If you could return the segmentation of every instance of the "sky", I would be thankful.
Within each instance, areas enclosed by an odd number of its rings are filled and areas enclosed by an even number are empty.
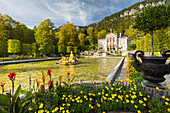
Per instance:
[[[81,26],[85,26],[93,23],[98,22],[103,19],[107,16],[109,16],[124,9],[125,8],[127,8],[135,3],[139,2],[144,0],[0,0],[0,13],[3,14],[7,14],[13,18],[15,20],[25,24],[28,28],[33,28],[34,25],[39,26],[40,23],[46,19],[50,19],[54,24],[57,28],[63,24],[68,22],[68,21],[74,24],[75,25]]]

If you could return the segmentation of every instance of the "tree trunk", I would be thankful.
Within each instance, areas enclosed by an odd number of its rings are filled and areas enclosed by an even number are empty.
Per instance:
[[[153,30],[151,30],[151,43],[152,55],[153,57],[154,53],[153,42]]]

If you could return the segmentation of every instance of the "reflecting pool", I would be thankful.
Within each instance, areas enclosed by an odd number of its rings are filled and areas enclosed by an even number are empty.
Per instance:
[[[57,62],[60,60],[48,61],[37,62],[27,63],[14,64],[8,65],[0,66],[0,82],[4,82],[6,83],[4,87],[6,89],[12,88],[11,87],[11,82],[8,77],[9,73],[15,71],[17,75],[16,74],[15,85],[17,88],[20,83],[22,85],[22,89],[26,89],[26,91],[29,87],[29,77],[31,74],[32,82],[33,85],[34,80],[39,79],[41,84],[42,82],[41,78],[42,76],[42,71],[46,78],[46,85],[49,80],[49,78],[47,75],[47,71],[48,69],[52,70],[52,78],[54,81],[55,82],[59,80],[59,76],[62,76],[62,81],[67,82],[67,73],[70,72],[70,79],[75,76],[75,80],[73,81],[77,81],[81,79],[85,80],[88,79],[92,80],[90,79],[98,80],[102,78],[105,79],[108,75],[114,68],[118,63],[120,60],[121,59],[113,58],[80,58],[80,59],[82,63],[77,65],[56,65],[56,61]],[[1,88],[0,90],[1,92]]]

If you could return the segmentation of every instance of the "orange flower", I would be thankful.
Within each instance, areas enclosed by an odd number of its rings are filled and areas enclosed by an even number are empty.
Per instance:
[[[51,80],[49,80],[48,82],[49,86],[51,84]]]
[[[67,76],[70,76],[70,72],[66,73],[69,75]]]
[[[13,79],[14,81],[17,74],[15,72],[11,73],[11,71],[9,75],[8,74],[9,79],[13,81]]]
[[[49,70],[47,71],[47,75],[51,76],[51,72],[53,71]]]
[[[1,87],[4,87],[5,83],[2,83],[1,81]]]
[[[42,82],[45,82],[45,78],[47,77],[42,76],[42,78],[40,78],[44,81]]]

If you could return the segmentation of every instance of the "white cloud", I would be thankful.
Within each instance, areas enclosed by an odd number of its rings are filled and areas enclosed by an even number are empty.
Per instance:
[[[9,14],[12,18],[25,24],[28,26],[33,27],[34,25],[38,26],[41,22],[48,18],[52,20],[58,28],[58,26],[60,26],[68,21],[72,22],[76,25],[86,25],[90,24],[94,22],[98,22],[99,21],[105,17],[110,15],[123,9],[128,7],[133,4],[131,3],[137,3],[133,0],[0,0],[0,13],[5,14]],[[143,0],[137,0],[139,1],[137,2],[141,1]]]

